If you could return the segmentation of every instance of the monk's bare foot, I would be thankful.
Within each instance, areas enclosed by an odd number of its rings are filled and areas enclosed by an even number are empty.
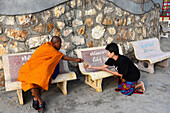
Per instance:
[[[39,107],[38,112],[42,112],[46,111],[45,102],[43,102],[43,103],[39,105]]]

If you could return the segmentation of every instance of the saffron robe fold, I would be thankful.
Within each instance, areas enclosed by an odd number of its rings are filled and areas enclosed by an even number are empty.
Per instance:
[[[17,79],[17,80],[22,82],[22,84],[21,85],[23,90],[26,91],[33,88],[40,87],[46,90],[48,90],[49,84],[50,79],[52,74],[53,74],[55,68],[63,56],[63,53],[62,53],[55,49],[51,42],[46,42],[48,43],[45,43],[38,48],[37,49],[32,55],[30,59],[22,66],[21,67],[19,71],[19,75]]]

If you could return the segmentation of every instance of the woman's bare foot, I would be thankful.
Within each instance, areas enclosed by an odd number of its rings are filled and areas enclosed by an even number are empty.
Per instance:
[[[139,91],[144,92],[145,92],[145,90],[144,83],[142,81],[138,81],[136,87],[135,85],[135,89],[138,88],[139,88]]]
[[[140,83],[141,81],[141,87],[139,88],[143,91],[141,92],[145,92],[145,89],[144,84],[141,80]]]

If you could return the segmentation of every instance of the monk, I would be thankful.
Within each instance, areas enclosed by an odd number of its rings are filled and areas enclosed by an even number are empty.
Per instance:
[[[26,91],[30,89],[31,89],[32,95],[34,96],[33,101],[33,108],[39,111],[44,111],[46,110],[45,106],[45,102],[42,100],[41,95],[42,94],[44,90],[48,90],[49,86],[50,83],[51,85],[51,79],[54,71],[58,65],[58,64],[61,59],[69,61],[74,61],[79,63],[82,62],[82,59],[78,58],[72,58],[68,56],[65,55],[59,51],[61,47],[61,42],[62,44],[61,38],[57,36],[53,36],[50,42],[47,42],[42,45],[34,52],[29,60],[22,66],[21,67],[19,71],[18,81],[21,81],[22,84],[21,85],[23,90]]]

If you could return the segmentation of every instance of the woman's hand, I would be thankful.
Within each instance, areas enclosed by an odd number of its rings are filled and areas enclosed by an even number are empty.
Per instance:
[[[108,71],[108,68],[105,67],[101,69],[104,71]]]
[[[93,66],[89,65],[84,65],[85,70],[86,69],[89,69]]]

